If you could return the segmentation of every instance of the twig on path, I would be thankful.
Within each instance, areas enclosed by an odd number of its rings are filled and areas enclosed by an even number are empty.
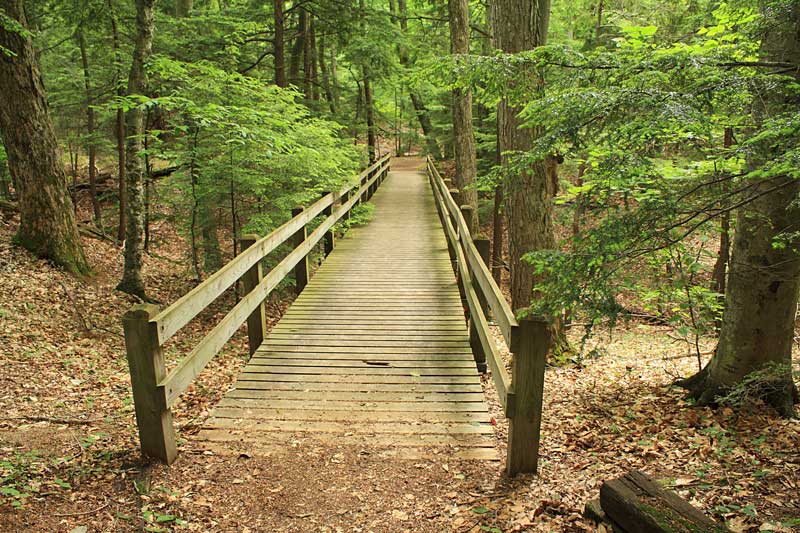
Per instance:
[[[87,425],[104,421],[103,419],[92,419],[88,420],[70,419],[62,419],[43,416],[21,416],[19,417],[5,417],[0,420],[6,421],[13,420],[24,420],[36,422],[48,422],[65,425]]]
[[[111,501],[112,500],[106,499],[105,503],[101,506],[95,509],[87,511],[71,513],[53,513],[54,516],[61,517],[69,517],[80,516],[98,513],[110,505]]]

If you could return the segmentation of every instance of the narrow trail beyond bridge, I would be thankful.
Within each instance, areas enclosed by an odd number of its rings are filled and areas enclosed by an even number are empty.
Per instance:
[[[242,447],[256,452],[296,445],[307,440],[374,447],[387,457],[414,458],[438,452],[465,459],[496,459],[496,441],[472,353],[460,295],[428,177],[418,169],[422,160],[397,161],[405,167],[393,170],[372,199],[376,207],[371,223],[349,231],[325,260],[279,323],[273,328],[203,427],[198,437],[215,445]]]

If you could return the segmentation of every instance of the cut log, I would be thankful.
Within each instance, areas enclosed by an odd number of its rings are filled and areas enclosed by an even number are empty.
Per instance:
[[[708,532],[730,532],[726,527],[717,523],[674,493],[663,489],[652,479],[638,471],[633,471],[620,478],[604,482],[600,490],[600,504],[608,519],[627,533],[686,533],[699,531]]]

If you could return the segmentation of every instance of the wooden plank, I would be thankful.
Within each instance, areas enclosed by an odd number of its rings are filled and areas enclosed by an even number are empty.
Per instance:
[[[414,423],[394,421],[388,422],[364,422],[357,424],[349,422],[324,421],[270,420],[250,418],[231,418],[219,416],[214,416],[204,421],[204,428],[235,429],[244,429],[248,431],[265,432],[302,432],[350,434],[435,435],[494,435],[494,430],[490,424],[480,423],[426,423],[420,422]]]
[[[303,359],[312,359],[321,361],[334,360],[348,360],[362,362],[366,361],[395,362],[425,361],[429,362],[472,361],[471,354],[465,352],[457,354],[450,353],[430,354],[424,354],[424,358],[420,358],[420,354],[414,353],[369,353],[335,352],[324,353],[314,350],[303,352],[294,351],[290,352],[275,350],[271,351],[258,351],[251,360],[260,359],[282,358]]]
[[[415,340],[385,340],[373,337],[369,337],[361,339],[321,337],[314,337],[308,336],[301,343],[304,348],[320,346],[348,348],[352,347],[361,348],[371,347],[392,348],[400,347],[405,348],[416,348],[438,350],[460,349],[465,350],[470,349],[468,339],[456,338],[445,340],[431,340],[427,339]],[[285,346],[294,347],[298,346],[298,340],[284,337],[278,335],[274,336],[270,335],[261,346],[268,348],[279,346]]]
[[[307,375],[330,375],[353,376],[425,376],[429,377],[434,376],[475,376],[474,368],[432,367],[401,368],[385,366],[374,366],[362,365],[362,367],[324,366],[305,366],[269,365],[247,364],[242,371],[246,374],[255,374],[286,375],[290,374]]]
[[[475,384],[481,382],[476,376],[415,376],[411,374],[405,376],[399,375],[387,375],[383,376],[369,375],[349,374],[346,379],[349,383],[378,384],[406,384],[410,385],[423,384]],[[269,374],[242,372],[235,386],[239,387],[242,383],[261,382],[300,382],[305,384],[320,383],[340,383],[343,379],[341,375],[310,374]]]
[[[297,387],[293,390],[237,389],[229,392],[223,400],[252,401],[271,408],[302,409],[341,409],[354,411],[391,410],[423,411],[428,410],[462,412],[466,411],[486,413],[482,390],[474,388],[469,388],[472,392],[459,392],[454,387],[438,386],[442,392],[429,392],[434,386],[427,386],[424,390],[416,392],[398,388],[393,391],[323,390],[312,389],[308,390]],[[275,404],[272,400],[287,400],[282,404]]]
[[[374,422],[467,423],[475,422],[488,424],[492,420],[486,412],[475,413],[471,412],[399,412],[385,411],[333,410],[278,409],[265,406],[263,402],[256,402],[245,400],[226,399],[220,402],[214,411],[214,416],[221,418],[241,418],[271,420],[345,421],[351,423]]]
[[[463,368],[473,370],[474,366],[469,360],[455,360],[431,361],[414,359],[410,360],[388,361],[372,361],[360,359],[319,359],[314,357],[306,358],[257,357],[250,360],[248,365],[291,366],[332,367],[342,367],[365,368],[373,366],[385,366],[398,369],[440,368]]]
[[[300,381],[274,382],[252,381],[238,381],[234,383],[235,390],[296,391],[319,392],[345,392],[349,393],[360,392],[370,393],[399,392],[404,393],[411,397],[432,393],[483,393],[482,386],[476,383],[466,384],[432,384],[418,383],[414,384],[402,383],[364,383],[335,381],[331,382],[304,382]],[[229,394],[233,394],[232,390]]]
[[[339,346],[308,346],[292,344],[290,345],[269,345],[264,343],[258,352],[306,352],[331,353],[372,354],[370,358],[375,354],[471,354],[471,350],[467,342],[466,346],[443,347],[412,347],[400,345],[394,346],[377,346],[365,347],[349,346],[345,347]]]
[[[486,448],[494,448],[494,437],[486,435],[363,435],[327,435],[311,434],[306,437],[322,442],[334,443],[342,445],[397,446],[401,447],[438,446]],[[262,443],[272,438],[278,443],[286,438],[274,433],[269,437],[270,433],[262,432],[255,435],[243,430],[220,429],[204,429],[199,433],[199,437],[205,440],[221,442],[245,442]]]

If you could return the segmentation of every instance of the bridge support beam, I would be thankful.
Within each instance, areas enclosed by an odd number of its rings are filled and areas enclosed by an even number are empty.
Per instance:
[[[163,353],[158,340],[157,324],[151,320],[160,312],[158,306],[150,304],[141,304],[135,306],[124,315],[123,322],[127,358],[129,366],[141,451],[143,455],[157,459],[169,465],[177,458],[177,449],[172,414],[167,404],[164,389],[158,385],[166,376]]]
[[[251,356],[254,354],[263,341],[266,330],[266,312],[263,300],[250,315],[247,320],[247,325],[249,352]],[[263,279],[263,272],[261,261],[259,261],[249,269],[242,278],[244,289],[244,296],[250,293]],[[242,236],[240,240],[240,253],[254,244],[259,239],[258,235],[251,234]]]
[[[506,465],[508,474],[513,476],[518,473],[537,473],[543,398],[544,379],[546,358],[550,343],[550,330],[548,322],[541,318],[526,317],[519,321],[517,332],[519,336],[517,342],[511,342],[516,347],[512,360],[512,388],[515,399],[515,411],[509,419],[508,449]]]

